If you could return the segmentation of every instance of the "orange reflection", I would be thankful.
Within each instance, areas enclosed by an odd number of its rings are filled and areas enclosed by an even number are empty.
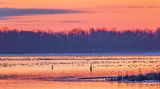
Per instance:
[[[0,87],[4,89],[38,89],[36,88],[41,89],[54,89],[52,88],[57,89],[111,89],[109,88],[116,89],[159,89],[160,85],[155,83],[151,84],[135,83],[118,83],[102,82],[97,82],[99,83],[95,82],[62,82],[46,81],[39,81],[23,80],[0,80]]]
[[[28,75],[33,77],[36,76],[42,76],[46,77],[51,76],[51,77],[58,76],[107,76],[120,75],[143,74],[153,72],[160,72],[160,57],[158,56],[115,56],[111,57],[105,56],[100,57],[96,56],[94,57],[90,56],[86,57],[74,57],[66,56],[62,57],[59,56],[55,57],[1,57],[1,61],[0,64],[1,69],[0,70],[0,74],[5,75]],[[42,60],[36,60],[38,59],[44,59]],[[51,59],[49,60],[44,60],[46,59]],[[92,72],[91,69],[90,69],[92,66]]]
[[[13,75],[18,76],[15,78],[3,79],[0,79],[0,87],[4,89],[36,89],[34,88],[43,89],[63,89],[61,88],[70,89],[104,89],[108,88],[108,89],[112,87],[114,89],[148,89],[152,88],[153,89],[157,89],[160,87],[159,83],[121,83],[113,82],[115,83],[105,82],[68,82],[52,81],[52,78],[58,77],[71,76],[95,76],[124,75],[144,73],[156,72],[160,72],[160,56],[54,56],[38,57],[34,56],[36,57],[0,57],[0,77],[3,78],[2,76],[7,75],[9,76]],[[51,78],[51,80],[39,80],[39,78]],[[90,68],[90,67],[92,67],[92,72]]]

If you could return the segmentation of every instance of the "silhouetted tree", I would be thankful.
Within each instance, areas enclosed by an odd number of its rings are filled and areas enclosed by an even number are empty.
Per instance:
[[[88,31],[85,31],[81,29],[75,29],[67,33],[52,33],[42,32],[22,31],[15,30],[7,31],[0,31],[0,53],[98,53],[119,52],[147,52],[160,51],[160,28],[159,28],[154,32],[153,32],[138,30],[131,31],[131,30],[122,32],[116,31],[111,30],[111,31],[104,29],[95,29],[93,28]]]

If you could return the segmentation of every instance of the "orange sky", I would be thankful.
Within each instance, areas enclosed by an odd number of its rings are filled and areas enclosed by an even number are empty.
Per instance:
[[[0,14],[0,26],[7,26],[10,28],[15,28],[28,30],[29,28],[30,30],[37,29],[51,29],[52,31],[56,31],[69,30],[73,28],[89,28],[93,27],[98,28],[104,28],[102,27],[111,28],[123,29],[134,28],[149,28],[153,29],[160,26],[160,0],[1,0],[0,3],[0,8],[18,8],[20,9],[25,8],[40,9],[38,8],[45,9],[64,9],[68,10],[68,9],[84,11],[84,13],[70,13],[46,14],[39,14],[23,15],[5,16]],[[9,13],[7,12],[2,12],[5,13]],[[4,9],[0,9],[0,11],[2,10]]]
[[[39,8],[84,8],[88,7],[107,6],[124,5],[136,5],[147,6],[145,5],[152,6],[159,6],[160,2],[160,0],[0,0],[7,3],[6,4],[2,6],[4,7],[8,7],[25,8],[30,8],[34,7]]]

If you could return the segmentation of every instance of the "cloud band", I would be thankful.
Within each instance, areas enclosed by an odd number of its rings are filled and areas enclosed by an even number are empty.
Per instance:
[[[35,15],[40,14],[66,14],[77,13],[81,13],[81,11],[80,10],[76,10],[64,9],[24,9],[10,8],[0,8],[0,18],[4,17],[19,16]]]

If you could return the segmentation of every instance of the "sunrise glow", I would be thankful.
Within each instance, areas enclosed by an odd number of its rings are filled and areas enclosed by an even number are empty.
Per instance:
[[[140,28],[145,29],[143,28],[154,29],[158,27],[159,27],[160,17],[160,7],[159,5],[160,1],[158,0],[111,0],[113,1],[105,0],[99,0],[101,1],[93,0],[1,0],[0,3],[0,25],[1,27],[6,26],[12,29],[15,28],[15,29],[32,30],[34,29],[47,30],[49,29],[53,31],[63,31],[70,30],[74,28],[81,28],[85,29],[92,28],[110,28],[108,29],[116,28],[120,30],[122,30]],[[7,15],[12,13],[10,11],[6,12],[4,12],[5,7],[6,8],[13,9],[22,9],[22,13],[24,12],[23,9],[36,9],[34,10],[43,9],[55,9],[72,10],[76,10],[80,12],[76,13],[45,13],[44,14],[45,10],[39,12],[43,12],[42,14],[38,13],[19,14],[15,12],[15,15]],[[6,15],[8,16],[3,16],[4,13]]]

